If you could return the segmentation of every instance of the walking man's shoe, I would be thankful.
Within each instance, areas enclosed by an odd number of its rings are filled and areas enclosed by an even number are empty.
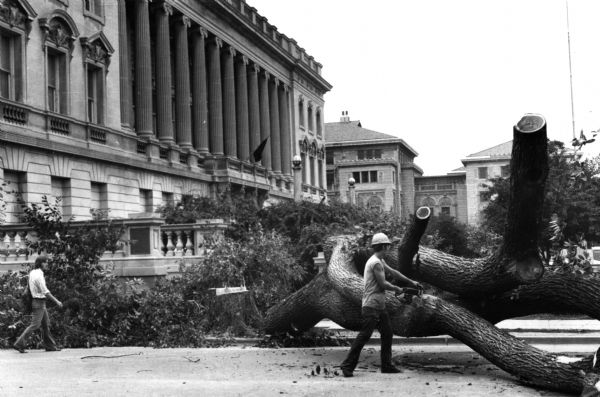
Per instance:
[[[14,344],[13,347],[16,350],[20,352],[18,353],[27,353],[24,347],[20,345]]]
[[[61,348],[57,347],[49,347],[51,348],[47,348],[44,350],[49,351],[61,351]]]
[[[390,366],[392,367],[383,367],[381,370],[382,373],[401,373],[403,372],[401,369],[394,366]]]
[[[352,371],[348,369],[342,368],[342,372],[344,377],[353,377],[353,371]]]

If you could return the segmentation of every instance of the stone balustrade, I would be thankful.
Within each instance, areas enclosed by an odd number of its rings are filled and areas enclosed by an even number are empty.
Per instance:
[[[131,277],[159,276],[177,272],[183,260],[190,263],[206,255],[210,249],[223,240],[228,223],[221,219],[202,220],[189,224],[165,224],[164,218],[156,218],[156,214],[147,214],[143,213],[128,219],[116,219],[111,221],[114,226],[123,228],[121,243],[114,252],[108,250],[102,255],[100,262],[113,268],[116,275]],[[38,255],[27,248],[27,241],[35,242],[37,238],[36,234],[27,224],[11,224],[9,225],[0,225],[0,272],[19,269],[24,265],[32,263]],[[72,222],[73,229],[82,227],[90,222]],[[96,222],[100,226],[105,226],[107,222]]]

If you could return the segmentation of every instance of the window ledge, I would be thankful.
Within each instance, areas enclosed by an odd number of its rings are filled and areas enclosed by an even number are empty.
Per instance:
[[[99,23],[103,25],[105,24],[105,17],[86,10],[84,8],[83,15],[86,17],[94,20]]]

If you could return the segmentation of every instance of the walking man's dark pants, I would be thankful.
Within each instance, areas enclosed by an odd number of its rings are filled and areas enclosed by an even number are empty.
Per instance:
[[[379,310],[369,307],[362,307],[362,328],[353,343],[350,351],[347,357],[340,366],[342,370],[352,373],[357,365],[360,354],[364,346],[370,339],[374,330],[378,328],[381,338],[381,367],[382,371],[393,366],[392,361],[392,344],[393,334],[391,326],[390,318],[386,310]]]

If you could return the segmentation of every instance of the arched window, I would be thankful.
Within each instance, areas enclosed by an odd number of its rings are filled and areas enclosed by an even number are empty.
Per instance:
[[[451,215],[452,200],[448,197],[444,196],[444,197],[440,199],[439,203],[440,207],[440,213],[443,215],[451,216],[452,214]]]
[[[47,106],[49,111],[64,114],[69,114],[69,81],[70,77],[69,66],[74,45],[74,41],[79,35],[76,25],[68,13],[62,10],[55,10],[51,14],[44,18],[39,19],[40,27],[43,33],[43,48],[45,52],[47,75],[46,87],[47,99]]]
[[[370,197],[369,198],[367,202],[367,208],[372,209],[379,210],[383,210],[383,201],[379,196],[375,195],[374,195]]]
[[[422,202],[422,206],[430,207],[428,208],[431,210],[431,214],[434,215],[434,208],[436,204],[435,200],[434,199],[430,197],[426,197]]]

